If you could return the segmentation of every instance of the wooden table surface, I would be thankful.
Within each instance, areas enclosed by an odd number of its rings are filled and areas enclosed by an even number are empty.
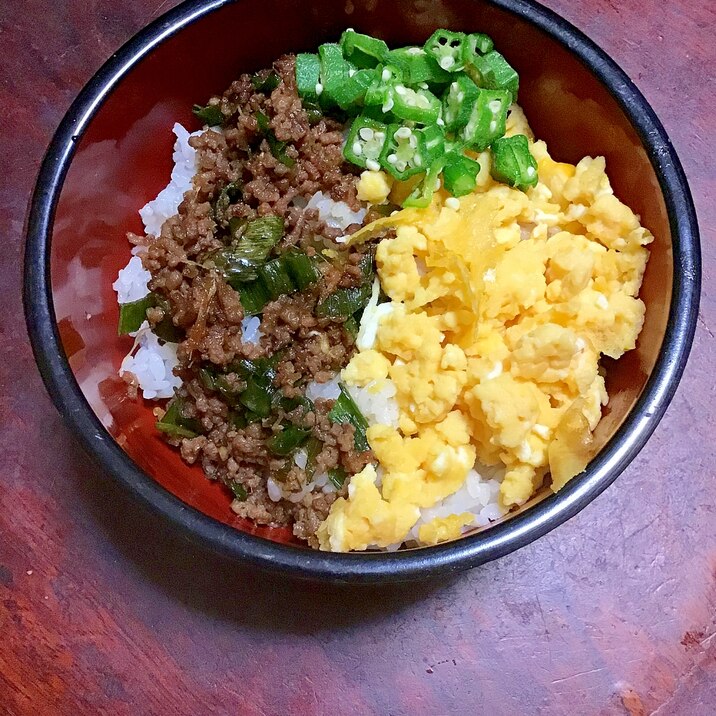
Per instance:
[[[716,371],[716,178],[713,145],[716,135],[714,4],[700,0],[550,0],[546,3],[576,24],[612,55],[638,84],[664,123],[685,165],[699,212],[704,254],[704,291],[698,329],[690,361],[674,401],[648,445],[615,485],[570,522],[508,558],[436,584],[355,591],[283,583],[242,569],[186,544],[94,468],[80,449],[45,394],[26,337],[20,302],[22,231],[27,199],[44,149],[65,110],[87,79],[116,48],[174,1],[89,0],[49,3],[39,0],[0,2],[0,307],[0,452],[3,462],[0,484],[0,715],[171,714],[394,714],[707,714],[716,712],[716,395],[713,382]]]

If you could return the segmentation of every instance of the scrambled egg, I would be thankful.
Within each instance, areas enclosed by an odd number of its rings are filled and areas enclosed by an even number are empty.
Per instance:
[[[343,373],[343,380],[360,387],[389,378],[394,383],[399,411],[398,427],[372,425],[366,434],[381,467],[368,466],[350,481],[347,498],[338,498],[318,532],[321,549],[343,551],[395,545],[405,540],[424,508],[433,506],[459,489],[476,462],[505,467],[499,500],[505,509],[528,501],[549,471],[554,491],[587,466],[593,433],[608,398],[599,365],[601,353],[615,359],[634,347],[643,322],[645,307],[638,295],[652,237],[636,215],[613,195],[602,158],[585,158],[575,166],[551,160],[544,142],[533,142],[530,147],[539,167],[539,184],[525,193],[491,180],[488,153],[477,157],[482,167],[476,191],[446,206],[447,195],[438,191],[429,209],[405,209],[354,234],[352,241],[368,239],[388,226],[396,229],[396,238],[381,240],[376,250],[378,276],[390,303],[381,305],[374,336],[362,345]],[[465,512],[421,525],[418,541],[429,544],[458,537],[474,516]],[[359,184],[359,196],[382,202],[392,189],[385,176],[366,171]],[[522,132],[532,136],[521,111],[512,111],[507,133]]]

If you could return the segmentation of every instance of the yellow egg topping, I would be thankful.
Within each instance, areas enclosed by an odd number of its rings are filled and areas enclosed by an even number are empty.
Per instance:
[[[406,209],[366,227],[351,238],[361,242],[390,226],[397,234],[379,242],[376,257],[380,284],[392,303],[377,315],[375,338],[355,355],[341,376],[349,385],[364,386],[392,380],[399,412],[398,426],[372,425],[366,435],[379,463],[378,472],[370,465],[351,479],[347,497],[336,500],[318,532],[321,549],[343,551],[396,545],[406,540],[422,513],[459,490],[475,464],[505,466],[499,496],[504,510],[528,501],[549,471],[554,491],[587,466],[593,432],[608,398],[598,362],[602,354],[615,359],[634,347],[643,322],[645,307],[638,295],[652,237],[636,215],[613,195],[602,158],[585,158],[575,166],[552,161],[543,142],[532,142],[529,147],[538,164],[539,184],[524,193],[490,179],[488,153],[477,157],[482,167],[476,191],[455,201],[439,191],[428,209]],[[471,513],[460,512],[422,523],[412,535],[421,544],[431,544],[458,537],[474,521]],[[359,186],[362,199],[383,202],[392,188],[378,172],[365,172]],[[511,111],[507,134],[520,132],[532,135],[519,108]]]

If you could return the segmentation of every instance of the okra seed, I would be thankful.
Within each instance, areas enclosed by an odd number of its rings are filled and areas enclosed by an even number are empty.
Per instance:
[[[458,199],[454,197],[450,197],[445,200],[445,205],[450,208],[456,211],[460,209],[460,203]]]
[[[380,166],[378,162],[372,159],[368,159],[366,162],[366,166],[368,170],[374,171],[378,171],[380,170]]]
[[[396,93],[400,95],[401,96],[405,95],[407,92],[407,88],[402,85],[396,85],[395,88]]]
[[[320,96],[323,90],[323,86],[320,82],[316,84],[315,89],[316,95],[318,95]]]
[[[391,76],[391,72],[386,68],[387,69],[383,69],[381,76],[382,80],[386,81],[390,80]]]
[[[357,155],[361,155],[362,153],[362,147],[361,142],[357,141],[353,143],[352,149],[354,154]]]
[[[364,127],[359,130],[359,134],[360,138],[366,141],[370,141],[374,138],[375,134],[373,129],[369,127]]]
[[[389,162],[392,166],[393,165],[397,162],[397,154],[393,153],[387,156],[387,158],[388,164]]]

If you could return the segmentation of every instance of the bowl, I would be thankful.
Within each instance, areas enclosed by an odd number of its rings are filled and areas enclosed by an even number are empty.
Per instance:
[[[700,279],[699,240],[694,208],[683,170],[665,131],[650,106],[622,70],[582,33],[543,6],[523,0],[414,0],[388,0],[367,3],[284,0],[201,0],[182,4],[144,29],[109,59],[76,98],[52,140],[40,170],[28,217],[24,286],[26,319],[37,363],[53,401],[86,450],[105,470],[157,513],[177,526],[186,536],[222,554],[295,577],[346,582],[404,581],[425,578],[485,563],[529,543],[573,516],[614,481],[645,443],[665,411],[684,368],[696,324]],[[648,309],[637,349],[607,366],[610,403],[594,437],[599,449],[586,470],[555,495],[543,491],[499,524],[440,545],[391,553],[335,554],[314,551],[293,542],[288,530],[261,528],[232,514],[227,493],[196,467],[189,467],[156,434],[151,406],[129,400],[116,371],[129,344],[115,335],[118,311],[111,283],[130,255],[125,231],[141,231],[137,210],[166,184],[171,167],[172,123],[194,126],[190,107],[223,90],[240,72],[262,68],[283,52],[309,50],[338,35],[347,25],[382,37],[391,44],[420,43],[437,27],[488,32],[521,75],[520,98],[537,136],[546,140],[555,159],[576,163],[583,155],[604,155],[616,194],[636,211],[655,237],[641,295]]]

